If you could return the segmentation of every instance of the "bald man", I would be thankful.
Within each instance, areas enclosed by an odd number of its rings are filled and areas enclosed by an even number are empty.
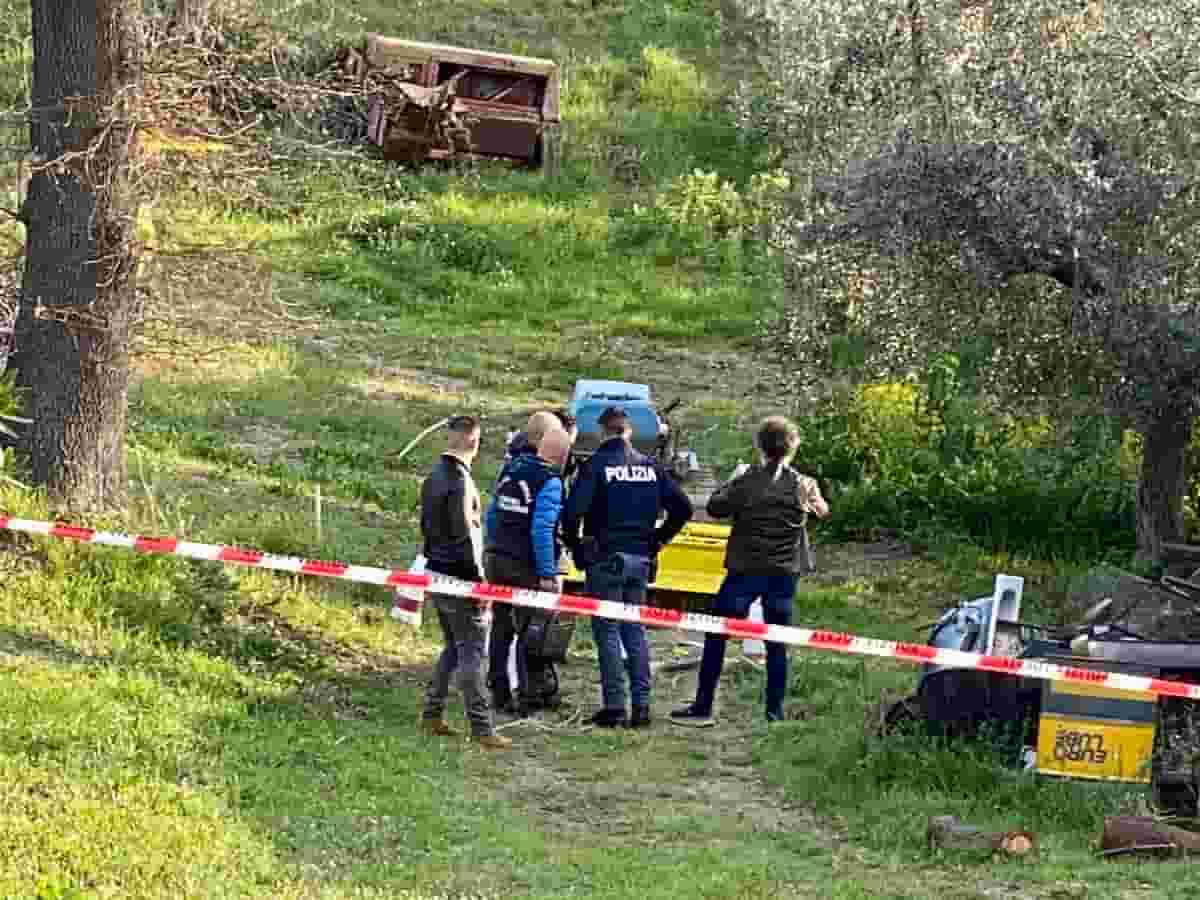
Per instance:
[[[539,411],[531,415],[524,430],[519,432],[510,439],[506,448],[506,462],[523,454],[536,454],[542,439],[546,433],[560,427],[566,427],[556,413],[548,411]]]
[[[494,607],[489,650],[489,664],[487,682],[491,690],[494,709],[515,711],[507,668],[510,648],[518,633],[513,607],[499,604]],[[512,462],[522,457],[536,457],[541,443],[546,433],[560,427],[560,418],[552,411],[537,411],[530,416],[524,429],[509,436],[506,448],[504,465],[492,491],[494,498]],[[488,566],[485,553],[485,571],[487,579],[494,583],[509,584],[507,580],[496,581],[492,576],[496,574],[502,579],[513,577],[502,562],[499,570]],[[484,521],[485,536],[493,534],[496,529],[496,504],[492,503],[486,511]]]
[[[551,413],[552,425],[540,435],[537,454],[519,454],[506,465],[497,483],[487,515],[488,531],[483,562],[489,583],[554,592],[561,592],[559,520],[564,500],[562,469],[569,453],[570,437]],[[494,624],[490,651],[489,682],[496,707],[524,715],[546,704],[545,686],[530,677],[528,648],[549,620],[549,615],[537,610],[511,607],[512,632],[508,634]],[[517,636],[517,694],[515,708],[507,668],[509,648],[513,635]]]

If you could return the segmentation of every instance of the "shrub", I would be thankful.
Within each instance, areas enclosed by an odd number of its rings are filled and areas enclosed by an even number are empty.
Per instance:
[[[842,390],[830,396],[802,421],[802,466],[824,481],[836,508],[836,516],[821,526],[826,539],[868,537],[880,529],[959,534],[988,548],[1072,558],[1133,549],[1135,537],[1134,481],[1130,478],[1128,438],[1105,420],[1078,419],[1069,427],[1055,430],[1044,417],[1006,415],[961,392],[955,382],[955,359],[937,361],[919,382],[870,384]]]
[[[707,95],[707,87],[696,67],[668,51],[654,47],[645,47],[642,52],[642,62],[644,70],[638,89],[639,98],[645,105],[673,112],[696,113],[703,105]]]

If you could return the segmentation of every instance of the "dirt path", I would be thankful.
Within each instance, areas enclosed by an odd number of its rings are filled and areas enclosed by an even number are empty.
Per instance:
[[[669,723],[668,712],[693,700],[697,676],[696,667],[673,671],[671,665],[697,658],[704,635],[657,629],[649,630],[653,676],[653,725],[645,731],[595,729],[586,722],[600,703],[598,669],[587,620],[580,621],[569,663],[558,667],[564,707],[523,721],[502,715],[498,725],[518,745],[501,759],[495,784],[498,790],[556,831],[587,836],[588,841],[643,841],[660,845],[688,839],[677,823],[704,821],[706,841],[734,840],[746,832],[805,834],[817,846],[833,849],[843,843],[835,827],[765,783],[754,766],[754,745],[765,729],[761,702],[735,702],[733,682],[754,664],[744,659],[740,641],[730,641],[717,702],[717,725],[700,730]],[[911,547],[893,540],[872,544],[850,544],[824,548],[822,574],[813,586],[870,574],[883,575],[914,555]],[[794,699],[789,707],[794,715],[799,709]]]
[[[714,728],[694,729],[672,725],[666,718],[670,710],[691,701],[695,689],[696,671],[669,672],[660,667],[679,660],[683,641],[700,641],[703,636],[664,631],[650,632],[654,678],[654,723],[645,731],[595,729],[586,722],[599,703],[599,674],[591,648],[574,653],[566,666],[559,667],[564,705],[560,710],[520,722],[503,716],[499,728],[518,743],[513,753],[504,757],[499,788],[513,803],[526,808],[552,830],[583,835],[590,841],[644,842],[658,846],[690,840],[684,822],[703,822],[706,843],[734,841],[748,830],[769,833],[807,834],[819,845],[833,848],[840,840],[835,830],[801,805],[790,802],[780,792],[766,785],[753,767],[753,743],[762,730],[761,709],[718,701],[719,717]],[[725,678],[744,665],[737,642],[730,642]],[[603,738],[604,745],[563,739],[584,735]]]

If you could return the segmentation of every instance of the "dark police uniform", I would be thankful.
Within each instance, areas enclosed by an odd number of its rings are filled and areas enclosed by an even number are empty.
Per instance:
[[[583,468],[567,502],[563,517],[565,540],[579,568],[586,572],[586,591],[595,598],[631,604],[644,604],[652,563],[660,548],[674,538],[693,515],[692,504],[658,462],[634,449],[625,438],[615,437],[601,444]],[[598,725],[611,726],[625,722],[625,674],[629,674],[634,726],[649,724],[650,684],[649,654],[643,625],[593,617],[592,623],[601,671],[603,708],[593,721]],[[600,418],[601,424],[612,418],[625,418],[621,409],[608,409]],[[661,526],[656,523],[664,510],[668,518]],[[622,665],[622,645],[627,658]]]

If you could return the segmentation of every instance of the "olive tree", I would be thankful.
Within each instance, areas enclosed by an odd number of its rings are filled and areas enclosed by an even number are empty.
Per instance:
[[[128,0],[99,0],[93,3],[65,3],[60,0],[32,0],[33,67],[31,125],[34,165],[21,213],[26,229],[26,262],[15,331],[17,383],[28,394],[31,423],[24,436],[35,483],[46,486],[54,500],[76,508],[106,505],[122,497],[125,487],[124,445],[129,374],[129,335],[135,316],[133,274],[137,258],[133,239],[134,207],[128,189],[128,176],[138,143],[135,115],[140,79],[140,44],[135,6]]]
[[[994,387],[1025,395],[1085,398],[1098,403],[1142,435],[1143,460],[1138,488],[1138,544],[1148,557],[1181,536],[1187,450],[1200,398],[1200,194],[1197,190],[1200,152],[1200,0],[893,0],[750,0],[727,17],[740,25],[741,47],[750,47],[756,73],[769,82],[771,102],[752,111],[759,123],[785,142],[796,187],[780,237],[799,281],[798,348],[828,346],[822,337],[841,327],[862,332],[870,365],[893,371],[913,365],[928,354],[983,340]]]

